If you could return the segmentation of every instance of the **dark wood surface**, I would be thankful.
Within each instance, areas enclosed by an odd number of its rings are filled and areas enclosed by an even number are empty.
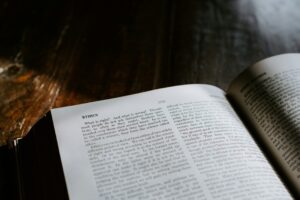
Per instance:
[[[0,1],[0,144],[5,144],[14,138],[23,137],[31,130],[22,154],[27,174],[25,178],[31,180],[27,199],[48,199],[45,180],[42,189],[38,188],[42,172],[37,169],[43,165],[42,153],[51,152],[56,157],[54,141],[48,143],[45,127],[37,124],[38,128],[32,129],[33,125],[48,112],[50,108],[70,105],[125,95],[162,87],[188,83],[208,83],[226,89],[232,79],[248,66],[263,58],[282,53],[300,51],[300,2],[296,0],[247,0],[243,1],[237,0],[224,1],[220,0],[161,0],[95,1],[91,2],[77,1],[7,1]],[[9,175],[14,174],[13,162],[10,158],[8,147],[3,145],[0,150],[0,196],[15,192],[14,184]],[[56,197],[60,196],[63,190],[58,190]],[[55,171],[60,165],[53,165]],[[41,150],[40,144],[44,144]]]

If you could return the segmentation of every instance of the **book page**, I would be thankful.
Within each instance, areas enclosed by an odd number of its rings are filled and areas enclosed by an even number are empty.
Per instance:
[[[273,155],[273,157],[279,162],[279,166],[286,172],[284,179],[288,178],[291,185],[295,186],[299,196],[300,194],[300,106],[300,54],[284,54],[278,56],[272,57],[259,62],[240,75],[232,84],[228,91],[228,95],[243,113],[246,117],[250,125],[253,126],[259,136]]]
[[[84,199],[88,200],[105,199],[264,199],[291,199],[289,194],[235,113],[226,99],[223,91],[215,87],[206,85],[187,85],[168,88],[102,101],[51,110],[70,200]]]

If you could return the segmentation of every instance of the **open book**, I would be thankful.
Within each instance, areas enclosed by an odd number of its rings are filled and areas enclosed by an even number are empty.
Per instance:
[[[68,192],[70,200],[125,199],[270,199],[290,199],[300,195],[300,54],[286,54],[269,58],[259,62],[248,69],[233,81],[226,93],[215,86],[198,84],[170,87],[113,99],[54,109],[51,111]]]

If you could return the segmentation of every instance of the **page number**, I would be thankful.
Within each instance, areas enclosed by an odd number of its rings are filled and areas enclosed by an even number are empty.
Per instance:
[[[158,104],[162,104],[167,102],[164,100],[160,100],[159,99]]]

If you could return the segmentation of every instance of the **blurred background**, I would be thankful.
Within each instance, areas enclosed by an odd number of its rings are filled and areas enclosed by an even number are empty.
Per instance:
[[[24,199],[66,199],[63,178],[58,178],[52,175],[62,176],[55,141],[51,135],[51,125],[45,121],[33,126],[52,108],[111,98],[168,86],[191,83],[203,83],[215,85],[225,90],[236,76],[247,67],[259,60],[277,54],[300,51],[300,1],[294,0],[178,0],[135,0],[89,1],[38,1],[30,0],[26,1],[2,0],[0,4],[0,145],[0,199],[18,199],[18,192],[15,153],[15,149],[9,147],[8,141],[28,135],[20,146],[20,157],[25,185]]]

